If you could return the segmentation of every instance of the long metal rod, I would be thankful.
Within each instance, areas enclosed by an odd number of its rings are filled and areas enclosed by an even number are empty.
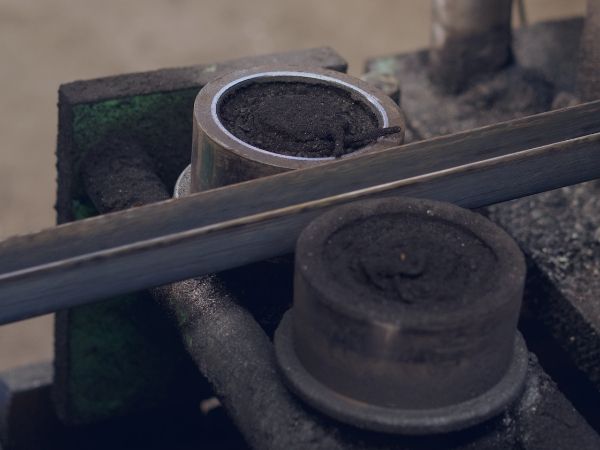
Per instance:
[[[383,195],[405,195],[449,201],[472,208],[503,201],[600,177],[600,101],[395,148],[382,152],[244,183],[65,225],[0,243],[0,323],[14,321],[128,292],[226,269],[292,251],[299,231],[313,218],[331,207],[354,200]]]

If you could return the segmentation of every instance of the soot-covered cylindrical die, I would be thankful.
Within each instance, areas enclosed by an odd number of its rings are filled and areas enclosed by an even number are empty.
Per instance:
[[[300,168],[309,167],[339,158],[347,158],[359,154],[385,149],[403,143],[405,127],[403,115],[398,106],[382,92],[366,82],[342,73],[323,69],[280,66],[266,66],[230,73],[206,85],[197,96],[194,108],[194,130],[191,171],[191,191],[196,192]]]
[[[446,432],[474,425],[499,413],[518,397],[525,379],[528,356],[523,340],[516,328],[521,302],[525,272],[524,258],[515,242],[502,230],[479,214],[446,203],[404,198],[388,198],[354,203],[337,208],[313,221],[302,233],[297,243],[293,308],[286,314],[276,333],[276,353],[281,370],[291,389],[312,406],[339,420],[368,429],[407,434]]]

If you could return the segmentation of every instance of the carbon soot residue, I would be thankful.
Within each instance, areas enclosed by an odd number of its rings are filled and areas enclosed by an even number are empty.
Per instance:
[[[399,132],[399,128],[379,129],[377,117],[366,103],[356,98],[343,89],[327,85],[290,81],[274,81],[272,82],[256,82],[233,90],[225,95],[218,107],[219,119],[228,131],[241,140],[251,145],[270,152],[292,156],[313,158],[320,157],[338,157],[364,146],[382,136]]]
[[[325,246],[324,256],[333,279],[357,292],[366,300],[382,303],[399,302],[406,305],[429,307],[442,304],[473,301],[489,290],[497,260],[493,251],[471,232],[456,225],[433,219],[429,220],[409,214],[389,214],[360,220],[349,224],[333,234]]]

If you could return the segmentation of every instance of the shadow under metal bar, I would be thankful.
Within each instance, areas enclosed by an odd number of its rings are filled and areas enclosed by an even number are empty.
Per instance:
[[[599,101],[394,148],[388,150],[239,184],[64,225],[25,236],[16,237],[0,243],[0,324],[23,319],[125,293],[226,269],[290,252],[300,231],[310,220],[332,207],[354,200],[383,195],[402,195],[448,201],[470,208],[492,204],[600,177],[600,105]]]

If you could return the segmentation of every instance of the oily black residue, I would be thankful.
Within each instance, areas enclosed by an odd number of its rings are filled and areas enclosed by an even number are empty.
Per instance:
[[[497,259],[493,251],[469,231],[439,220],[429,220],[408,214],[390,214],[354,222],[336,232],[327,242],[324,255],[333,279],[359,293],[362,298],[385,303],[390,301],[419,306],[429,306],[442,303],[470,302],[489,290]]]
[[[351,152],[372,142],[385,135],[401,132],[400,127],[379,128],[376,116],[365,103],[354,98],[345,90],[335,87],[317,84],[277,81],[250,84],[235,90],[224,97],[219,106],[219,117],[225,128],[241,140],[261,149],[280,154],[302,157],[338,157]]]

